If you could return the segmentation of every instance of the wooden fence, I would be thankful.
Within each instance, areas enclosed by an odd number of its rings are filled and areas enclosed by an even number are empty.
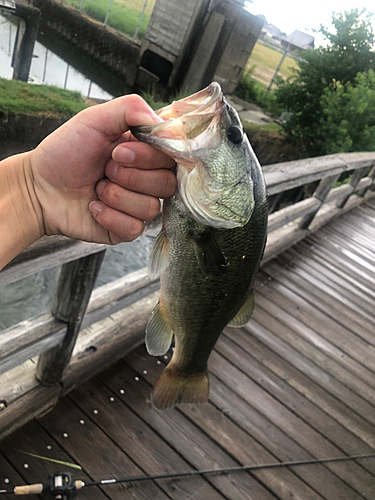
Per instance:
[[[53,305],[51,311],[21,322],[0,332],[0,439],[34,417],[41,415],[53,407],[59,398],[119,359],[143,341],[145,326],[158,297],[158,280],[151,280],[144,268],[92,291],[107,246],[80,242],[61,237],[42,238],[18,256],[0,272],[0,285],[11,283],[46,269],[62,265]],[[375,195],[375,152],[333,155],[267,166],[264,170],[270,202],[270,212],[268,224],[268,240],[263,261],[267,261],[334,218],[358,205],[364,200]],[[350,173],[346,183],[335,187],[344,173]]]

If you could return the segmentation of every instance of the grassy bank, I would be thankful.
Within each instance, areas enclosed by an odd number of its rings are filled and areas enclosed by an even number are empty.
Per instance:
[[[255,45],[250,57],[245,68],[250,68],[255,66],[252,77],[259,81],[264,85],[268,86],[277,67],[282,57],[282,53],[259,41]],[[298,68],[298,62],[293,58],[287,55],[280,69],[278,75],[285,79],[292,75],[292,71],[291,68]]]
[[[79,92],[74,92],[47,85],[34,85],[19,81],[0,78],[0,113],[7,115],[10,113],[29,115],[46,115],[61,118],[69,118],[88,106]]]
[[[113,28],[129,36],[133,37],[144,4],[144,0],[114,0],[108,20],[107,24]],[[110,0],[83,0],[82,9],[86,14],[100,22],[104,22],[110,2]],[[138,34],[138,38],[143,38],[151,15],[155,0],[149,0],[141,22]],[[80,8],[81,0],[65,0],[65,2],[77,8]]]

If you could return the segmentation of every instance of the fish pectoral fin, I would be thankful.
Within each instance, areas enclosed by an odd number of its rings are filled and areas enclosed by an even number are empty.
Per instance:
[[[216,275],[224,272],[228,264],[227,259],[209,229],[199,234],[192,234],[191,237],[194,247],[196,257],[201,271],[206,275]]]
[[[254,309],[254,291],[249,296],[244,304],[234,318],[229,322],[227,326],[232,327],[241,327],[247,324],[251,317]]]
[[[173,336],[173,331],[169,325],[164,312],[159,301],[153,311],[150,319],[146,327],[146,332],[145,341],[147,350],[151,355],[156,356],[164,355],[170,347]]]
[[[209,392],[209,384],[207,371],[189,375],[182,373],[174,367],[171,368],[168,366],[155,386],[152,397],[153,404],[158,409],[162,410],[173,407],[179,404],[190,403],[203,403],[207,401]]]
[[[155,279],[161,275],[169,265],[167,251],[167,239],[165,230],[162,230],[156,238],[152,247],[148,264],[148,273],[151,279]]]

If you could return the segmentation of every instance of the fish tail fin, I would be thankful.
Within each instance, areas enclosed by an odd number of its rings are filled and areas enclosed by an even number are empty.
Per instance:
[[[168,366],[155,386],[153,393],[153,403],[156,408],[162,410],[184,403],[202,403],[207,402],[209,390],[209,383],[207,370],[203,372],[190,375],[186,375],[174,367]]]

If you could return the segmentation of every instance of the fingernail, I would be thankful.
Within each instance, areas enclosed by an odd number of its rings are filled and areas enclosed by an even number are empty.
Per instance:
[[[133,150],[132,150],[126,146],[122,145],[119,145],[113,150],[112,157],[115,161],[121,164],[129,166],[133,164],[135,160],[136,156]]]
[[[151,125],[162,122],[164,120],[159,116],[150,108],[150,110],[147,114],[147,112],[139,112],[136,117],[137,121],[138,123],[139,121],[139,125]]]
[[[103,179],[97,184],[96,188],[96,192],[98,195],[99,196],[101,195],[107,182]]]
[[[89,208],[90,211],[95,218],[100,212],[101,212],[102,208],[101,204],[96,201],[94,201],[90,203]]]

